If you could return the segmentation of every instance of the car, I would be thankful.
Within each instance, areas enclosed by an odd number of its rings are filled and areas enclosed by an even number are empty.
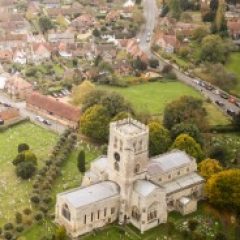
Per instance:
[[[238,107],[240,108],[240,102],[239,101],[235,101],[235,103],[234,104]]]
[[[222,101],[216,100],[215,103],[220,106],[223,107],[224,105],[224,103]]]
[[[0,119],[0,125],[3,125],[4,124],[4,120],[2,119]]]
[[[227,109],[227,114],[233,117],[237,114],[236,113],[235,111],[231,109]]]
[[[221,94],[220,92],[220,97],[224,99],[228,99],[229,97],[226,93],[222,92]]]
[[[229,102],[231,103],[235,103],[236,102],[236,98],[234,96],[230,96],[228,99]]]
[[[45,119],[44,118],[43,123],[46,125],[50,125],[48,126],[52,125],[50,121]]]
[[[40,116],[36,116],[35,119],[40,122],[43,123],[44,119]]]
[[[12,106],[8,103],[4,103],[2,104],[6,107],[10,107]]]
[[[205,89],[210,91],[214,90],[214,87],[212,85],[208,84],[206,84],[205,87]]]

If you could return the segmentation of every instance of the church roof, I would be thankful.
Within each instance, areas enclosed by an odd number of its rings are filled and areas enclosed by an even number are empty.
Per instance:
[[[158,189],[160,188],[156,185],[148,181],[144,180],[138,180],[134,182],[134,186],[133,187],[134,191],[143,196],[147,196],[151,194],[151,193],[157,189]]]
[[[67,202],[75,208],[77,208],[88,205],[95,202],[101,201],[107,198],[113,197],[119,195],[119,187],[116,183],[109,181],[105,181],[85,187],[82,187],[74,189],[73,190],[58,194],[60,195],[58,196],[64,197]]]
[[[179,168],[190,163],[193,159],[183,151],[177,150],[173,150],[173,151],[157,156],[151,159],[151,161],[148,167],[148,172],[151,174],[159,173],[159,171],[163,172],[167,172],[173,169]]]
[[[192,185],[194,185],[203,182],[204,180],[201,176],[194,172],[189,174],[172,181],[166,183],[161,185],[161,187],[165,190],[166,194],[170,194],[178,191],[182,189],[190,187]]]

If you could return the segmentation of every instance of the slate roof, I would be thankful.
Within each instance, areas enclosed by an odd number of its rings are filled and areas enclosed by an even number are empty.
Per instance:
[[[75,208],[77,208],[89,205],[96,202],[106,200],[104,199],[110,198],[115,196],[119,196],[119,192],[120,192],[119,186],[115,183],[110,181],[102,181],[104,182],[94,184],[86,187],[83,187],[77,188],[67,192],[61,193],[58,196],[64,197],[67,202]]]

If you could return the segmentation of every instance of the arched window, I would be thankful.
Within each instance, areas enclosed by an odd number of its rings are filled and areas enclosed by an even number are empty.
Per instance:
[[[155,202],[148,208],[147,217],[148,221],[151,221],[156,219],[157,217],[157,212],[158,204],[159,203]]]
[[[64,204],[62,207],[62,214],[64,217],[65,218],[69,221],[71,221],[71,214],[67,204]]]
[[[132,218],[138,221],[139,221],[140,217],[140,213],[137,207],[135,205],[132,209]]]
[[[134,170],[135,173],[138,173],[140,169],[140,164],[136,164]]]

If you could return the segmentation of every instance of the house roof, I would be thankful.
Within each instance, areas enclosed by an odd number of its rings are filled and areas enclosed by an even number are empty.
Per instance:
[[[81,113],[80,109],[69,104],[61,102],[54,98],[47,96],[41,94],[36,92],[34,92],[26,99],[27,104],[34,106],[38,108],[46,111],[53,114],[65,119],[76,122],[78,122],[80,118]]]
[[[162,172],[168,172],[172,170],[173,169],[179,168],[192,162],[193,160],[193,158],[188,155],[183,151],[178,150],[174,150],[150,159],[150,163],[148,166],[148,172],[151,174],[159,173],[159,171]]]
[[[148,181],[144,180],[137,180],[136,182],[135,180],[133,187],[134,191],[143,196],[147,196],[151,194],[151,193],[157,189],[158,189],[160,188],[156,185]]]
[[[104,182],[97,183],[86,187],[82,187],[78,188],[62,193],[61,192],[58,196],[64,197],[68,203],[72,205],[75,208],[83,207],[96,202],[106,200],[104,199],[110,198],[115,196],[119,196],[119,192],[120,192],[119,186],[115,183],[110,181],[102,181]]]

